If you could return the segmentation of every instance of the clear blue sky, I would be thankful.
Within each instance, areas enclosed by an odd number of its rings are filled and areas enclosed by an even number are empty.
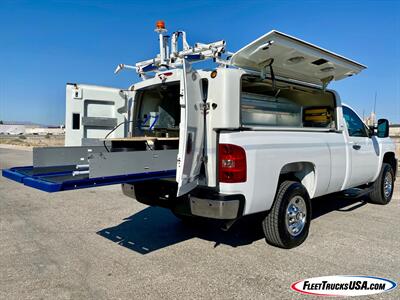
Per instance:
[[[86,83],[124,88],[138,79],[135,73],[126,71],[114,76],[113,71],[118,63],[132,63],[153,57],[157,51],[157,37],[153,31],[155,20],[164,19],[170,32],[178,29],[187,30],[189,43],[206,42],[222,39],[227,41],[229,51],[234,51],[272,29],[277,29],[356,60],[368,66],[367,70],[356,76],[330,85],[341,93],[342,100],[353,106],[361,115],[364,108],[366,114],[372,110],[375,91],[378,95],[377,117],[385,117],[396,123],[400,122],[400,1],[195,1],[74,1],[70,0],[48,1],[0,1],[0,120],[30,121],[48,124],[63,123],[65,110],[65,82]]]

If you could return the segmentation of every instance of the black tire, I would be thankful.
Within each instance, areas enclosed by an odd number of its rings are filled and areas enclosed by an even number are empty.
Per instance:
[[[294,181],[283,181],[279,186],[273,205],[271,209],[263,221],[262,225],[266,241],[270,244],[278,247],[288,249],[296,247],[302,244],[306,239],[308,235],[311,218],[311,202],[307,191],[301,183]],[[305,208],[305,215],[302,219],[297,212],[294,220],[298,217],[305,222],[301,230],[300,230],[294,235],[290,232],[286,223],[286,217],[289,203],[292,199],[295,202],[300,200],[302,203],[302,207]],[[303,202],[300,198],[304,200]]]
[[[382,166],[381,171],[377,179],[373,184],[371,193],[369,194],[370,202],[376,204],[385,205],[389,203],[391,201],[393,193],[394,187],[394,172],[391,165],[387,163],[383,163]],[[390,193],[385,192],[385,181],[388,175],[391,180],[391,189]]]

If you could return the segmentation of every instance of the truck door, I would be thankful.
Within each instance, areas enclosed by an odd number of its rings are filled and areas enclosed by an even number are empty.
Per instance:
[[[113,88],[79,84],[67,84],[66,89],[66,114],[65,123],[66,129],[65,146],[99,145],[99,143],[114,127],[123,122],[128,120],[129,106],[133,102],[134,92]],[[126,136],[130,124],[126,123],[115,130],[110,136],[112,138],[122,137]]]
[[[375,136],[369,137],[367,127],[353,110],[346,106],[343,106],[343,115],[347,129],[347,139],[346,146],[350,161],[349,168],[350,166],[350,175],[345,187],[348,188],[355,187],[372,181],[377,171],[379,163],[379,147]]]
[[[204,106],[202,93],[201,78],[199,74],[192,68],[191,64],[185,61],[183,67],[181,83],[181,94],[180,98],[181,114],[181,118],[179,136],[179,148],[177,162],[177,169],[176,180],[178,183],[178,189],[177,196],[183,195],[189,192],[198,185],[203,155],[204,135]]]

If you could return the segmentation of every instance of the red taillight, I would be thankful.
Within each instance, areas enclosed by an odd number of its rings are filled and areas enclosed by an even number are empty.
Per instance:
[[[241,147],[236,145],[228,144],[219,144],[219,182],[230,183],[246,182],[247,176],[246,157],[245,150]]]

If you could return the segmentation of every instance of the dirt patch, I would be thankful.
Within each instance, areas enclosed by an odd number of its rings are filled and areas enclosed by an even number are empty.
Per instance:
[[[41,147],[60,146],[64,146],[64,136],[26,136],[23,135],[19,136],[12,136],[14,137],[6,136],[1,136],[0,139],[0,145],[12,145],[26,147]]]

